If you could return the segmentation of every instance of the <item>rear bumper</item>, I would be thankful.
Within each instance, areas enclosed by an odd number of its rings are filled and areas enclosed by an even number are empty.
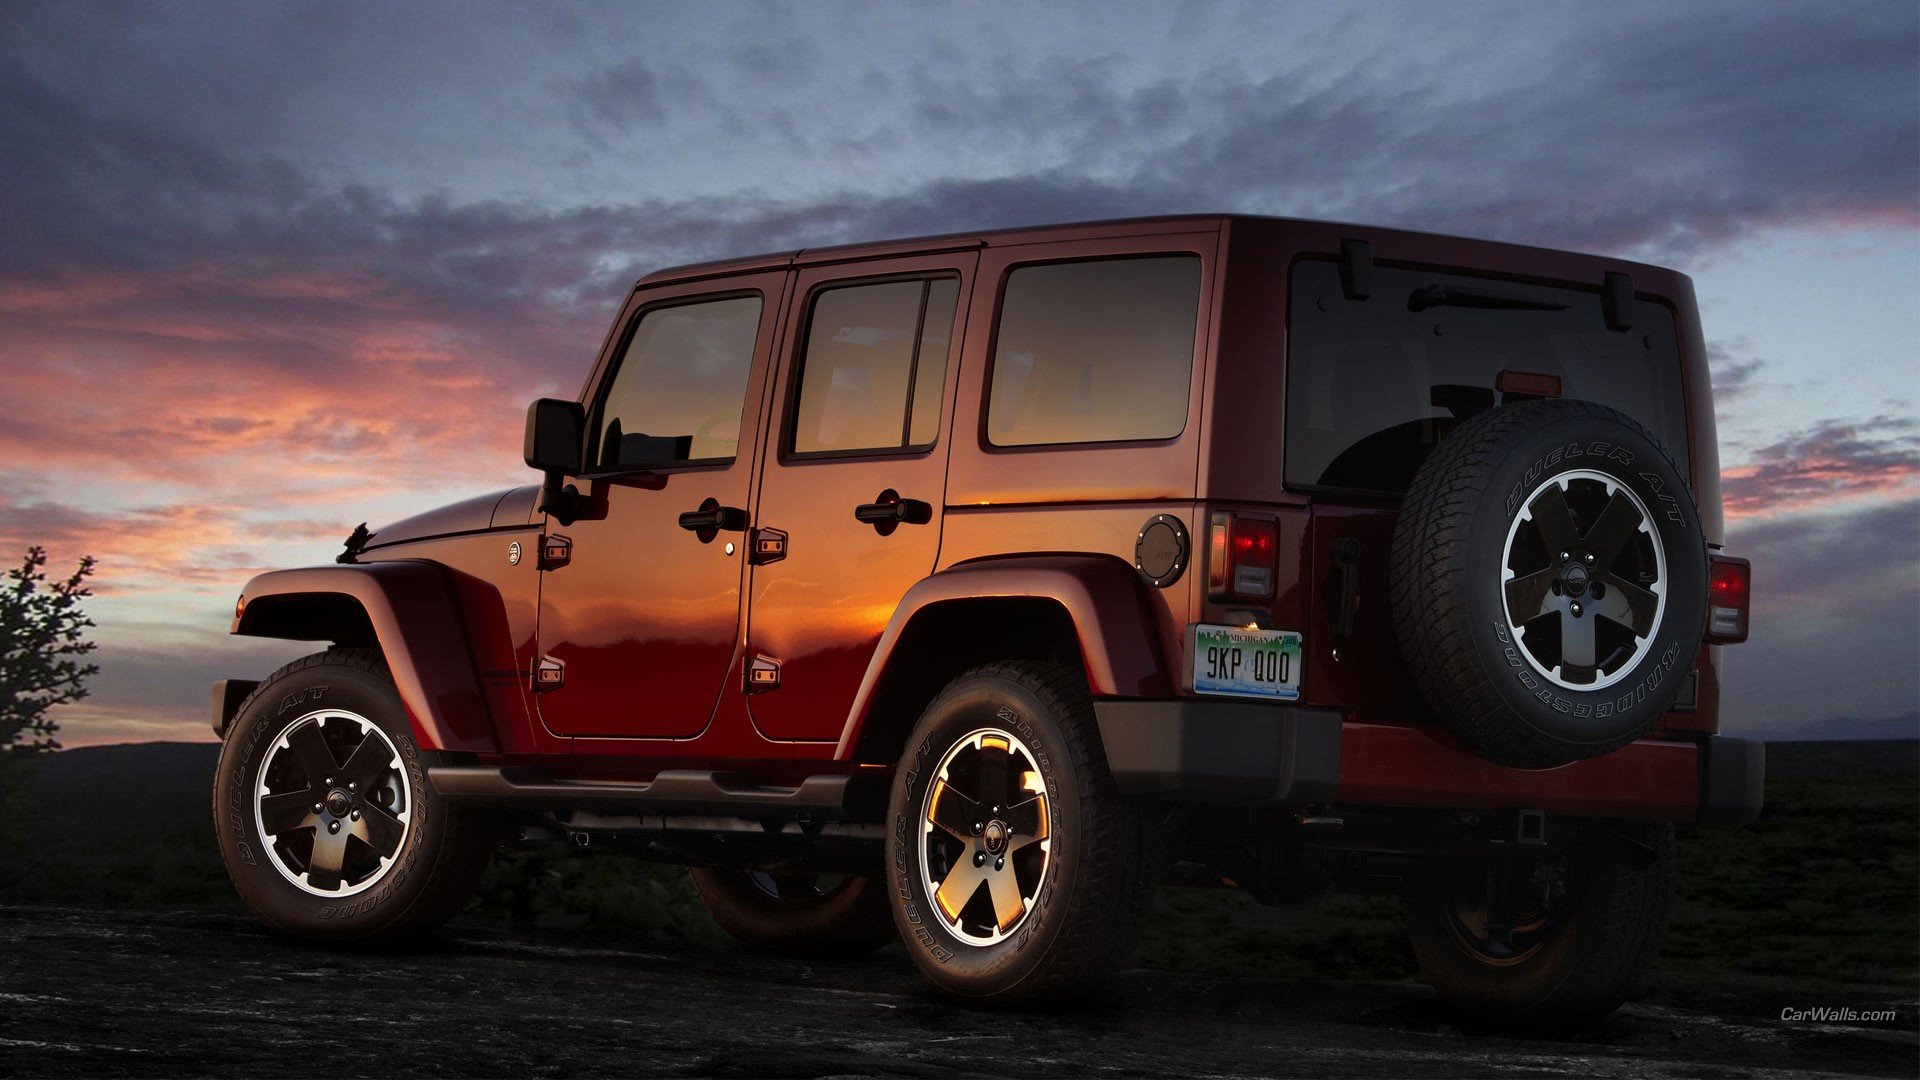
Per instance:
[[[1445,736],[1424,728],[1347,722],[1334,710],[1243,702],[1184,699],[1167,701],[1109,700],[1096,702],[1095,709],[1110,766],[1123,791],[1131,795],[1216,804],[1343,803],[1359,805],[1490,810],[1528,809],[1583,817],[1645,819],[1721,826],[1742,824],[1758,816],[1764,789],[1764,744],[1717,736],[1698,741],[1644,739],[1601,757],[1547,770],[1513,769],[1488,762]]]

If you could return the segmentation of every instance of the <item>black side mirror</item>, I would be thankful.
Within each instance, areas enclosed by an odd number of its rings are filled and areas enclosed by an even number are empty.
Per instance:
[[[524,458],[527,466],[549,473],[576,475],[581,471],[584,440],[584,409],[578,402],[550,398],[536,399],[528,408],[524,445]]]
[[[527,465],[545,473],[538,509],[553,515],[563,524],[571,524],[581,498],[571,487],[561,488],[564,477],[582,472],[584,441],[584,408],[577,402],[558,399],[545,398],[535,400],[528,409],[523,455]]]

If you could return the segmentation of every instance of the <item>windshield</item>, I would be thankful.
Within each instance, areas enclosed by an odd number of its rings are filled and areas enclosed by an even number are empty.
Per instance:
[[[1686,430],[1675,322],[1670,308],[1651,300],[1635,300],[1630,331],[1607,330],[1599,292],[1518,283],[1454,273],[1375,266],[1369,300],[1346,300],[1335,261],[1305,259],[1292,269],[1289,306],[1286,477],[1289,486],[1403,494],[1428,451],[1460,421],[1498,403],[1537,393],[1557,379],[1560,397],[1604,403],[1631,416],[1653,432],[1687,475]]]

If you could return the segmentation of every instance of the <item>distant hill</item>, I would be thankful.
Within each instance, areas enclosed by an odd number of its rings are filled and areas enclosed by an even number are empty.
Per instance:
[[[1909,740],[1920,739],[1920,710],[1902,716],[1873,718],[1836,718],[1787,724],[1774,728],[1764,728],[1750,733],[1771,742],[1819,741],[1823,742]]]

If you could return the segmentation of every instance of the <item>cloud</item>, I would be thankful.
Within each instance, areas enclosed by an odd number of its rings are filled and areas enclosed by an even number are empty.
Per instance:
[[[1881,415],[1862,420],[1827,420],[1755,450],[1747,463],[1722,469],[1723,504],[1729,517],[1799,514],[1834,503],[1871,497],[1908,499],[1920,490],[1920,425],[1913,418]]]
[[[1913,499],[1846,512],[1731,522],[1727,550],[1754,563],[1750,641],[1723,649],[1723,730],[1731,734],[1799,729],[1834,716],[1905,716],[1920,707],[1920,670],[1914,663],[1920,633],[1920,500]]]
[[[1708,343],[1707,350],[1714,402],[1722,420],[1728,419],[1732,414],[1727,411],[1728,406],[1748,399],[1755,388],[1757,374],[1767,366],[1764,360],[1745,355],[1752,346],[1743,336],[1729,342],[1714,341]]]

